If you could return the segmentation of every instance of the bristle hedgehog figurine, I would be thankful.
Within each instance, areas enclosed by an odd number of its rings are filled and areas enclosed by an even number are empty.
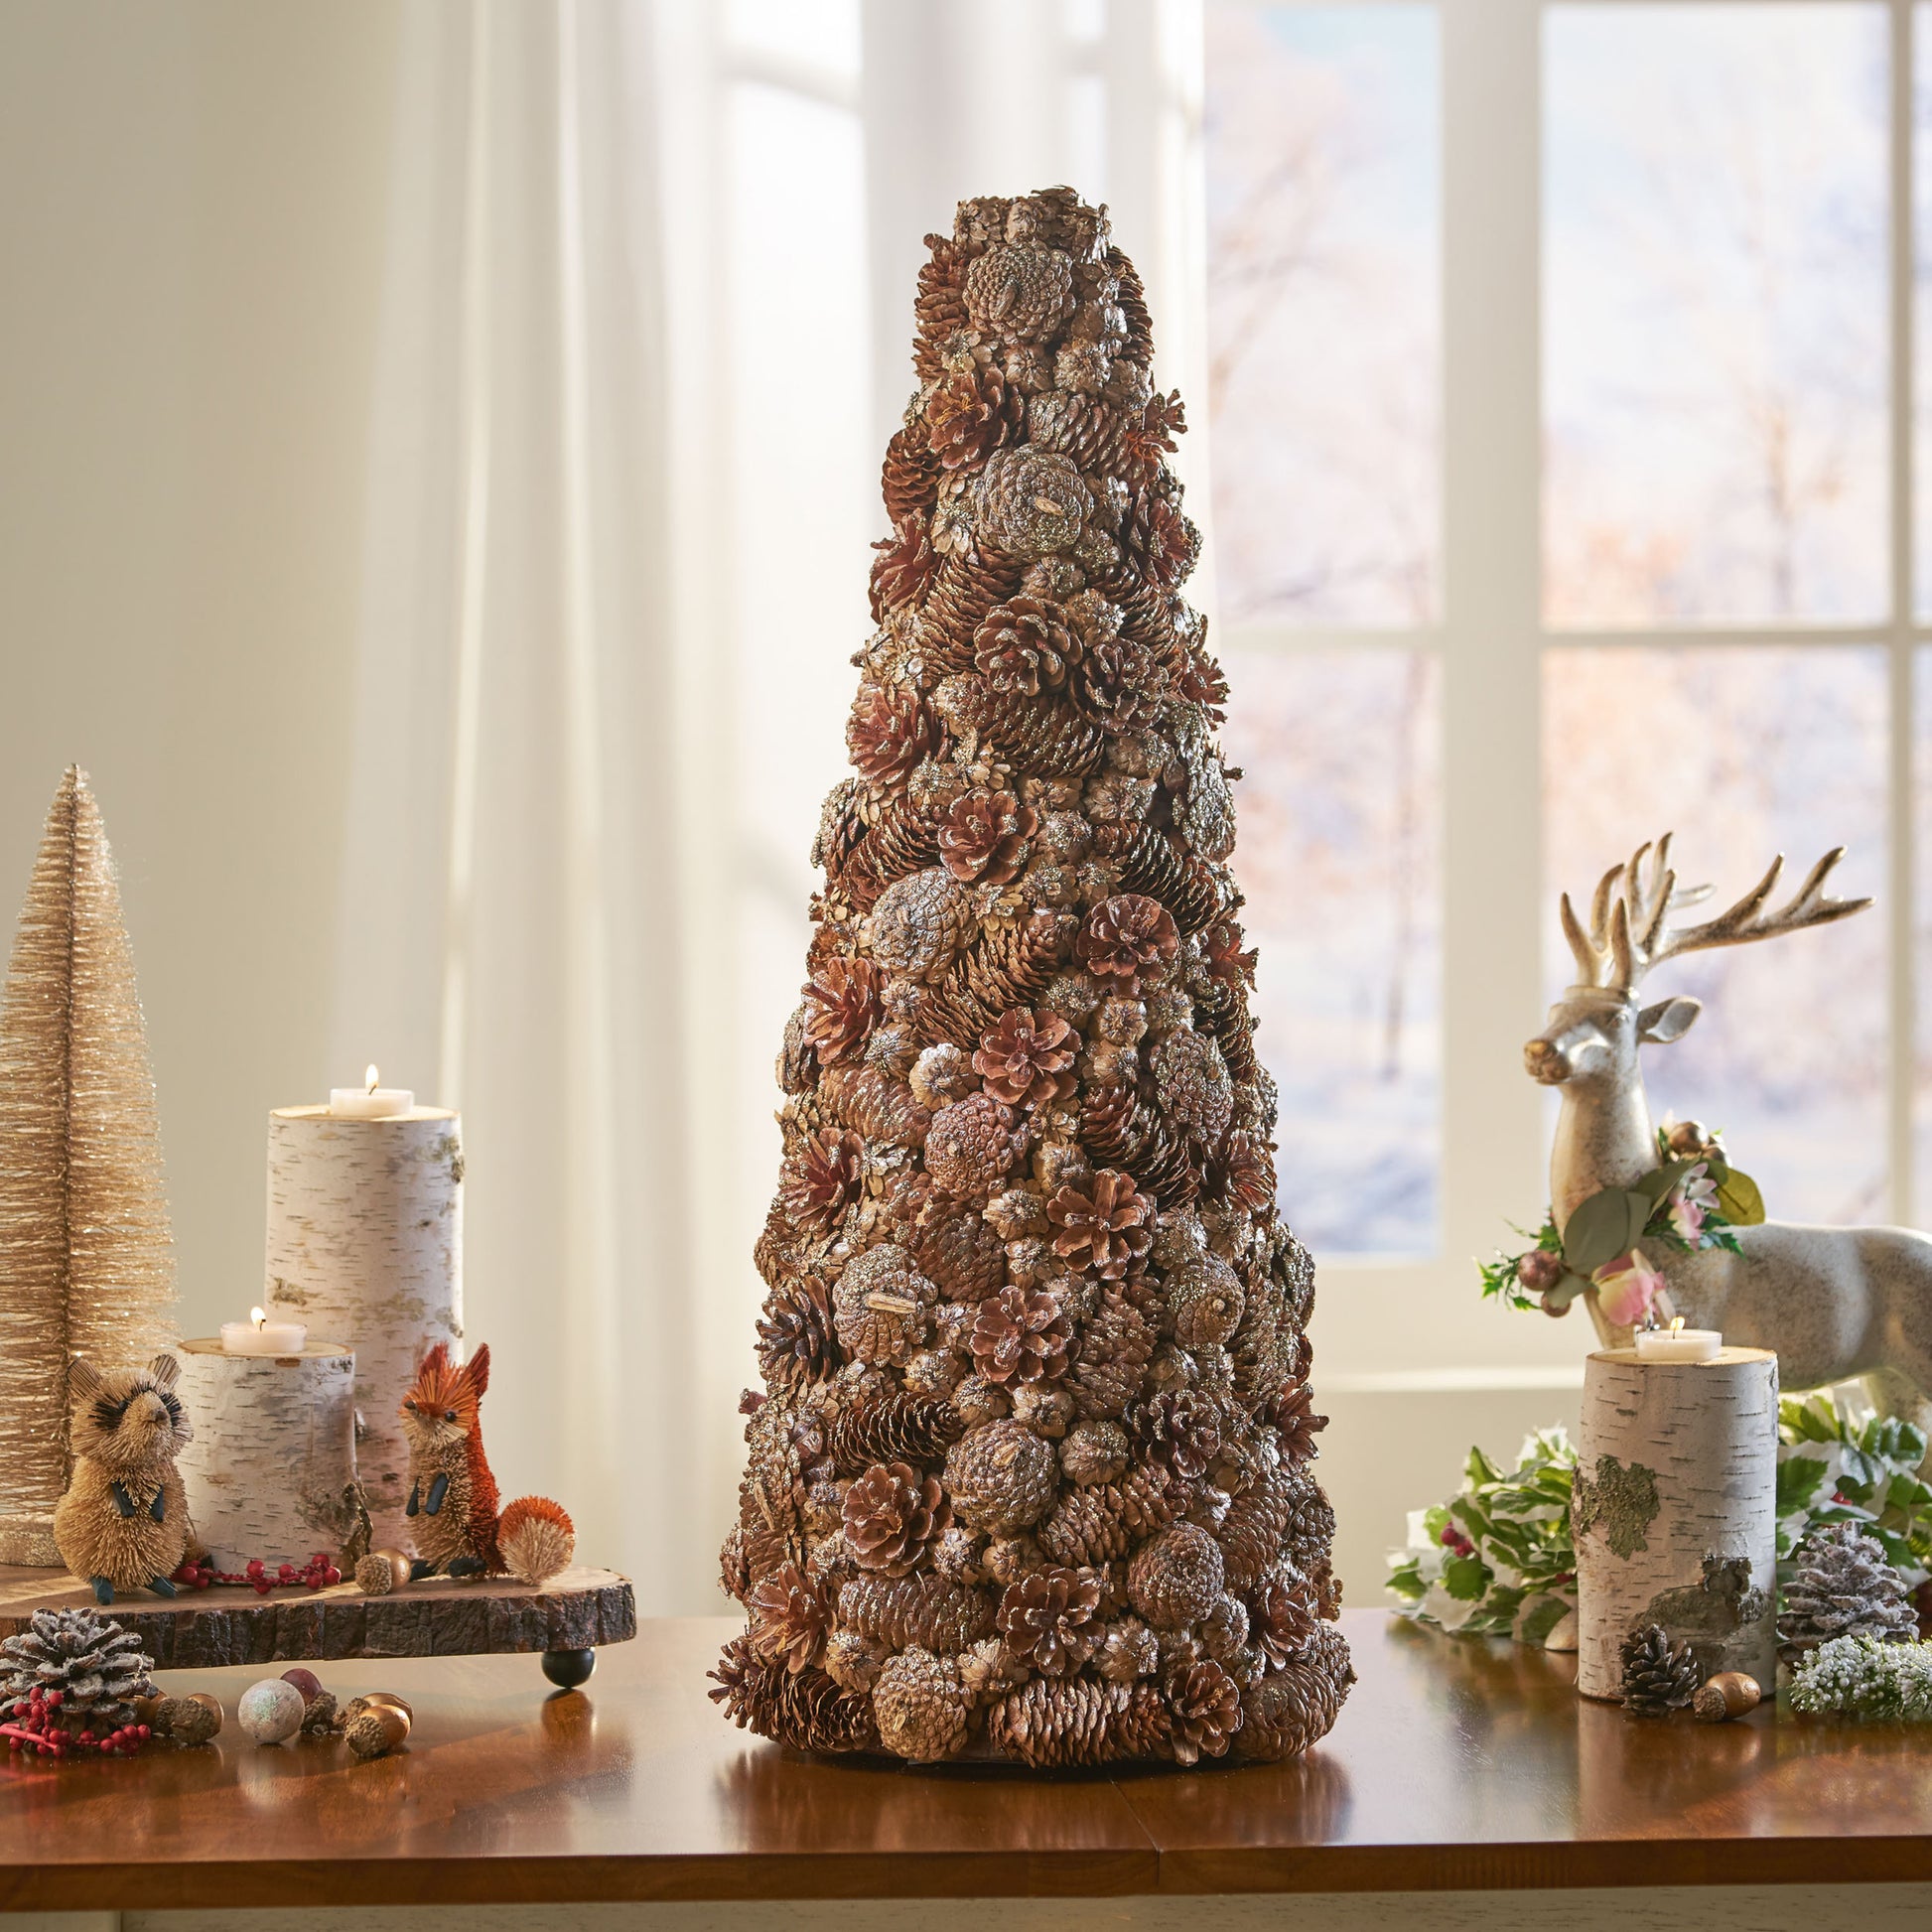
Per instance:
[[[189,1521],[183,1482],[175,1464],[178,1451],[194,1435],[174,1391],[180,1368],[173,1355],[161,1354],[141,1369],[102,1372],[78,1357],[69,1364],[70,1440],[75,1459],[69,1485],[54,1514],[54,1536],[62,1559],[75,1575],[89,1583],[99,1604],[112,1604],[116,1591],[146,1587],[171,1598],[178,1592],[171,1577],[188,1555],[202,1553]]]
[[[533,1586],[544,1583],[568,1566],[574,1553],[574,1530],[567,1512],[547,1498],[521,1497],[499,1512],[497,1486],[487,1460],[481,1433],[480,1404],[488,1382],[489,1350],[482,1345],[467,1364],[452,1365],[447,1342],[440,1341],[427,1352],[399,1412],[410,1452],[411,1487],[404,1512],[414,1525],[416,1550],[408,1565],[408,1582],[443,1573],[453,1578],[510,1575]],[[373,1552],[356,1567],[356,1581],[366,1592],[383,1593],[405,1580],[391,1552]]]

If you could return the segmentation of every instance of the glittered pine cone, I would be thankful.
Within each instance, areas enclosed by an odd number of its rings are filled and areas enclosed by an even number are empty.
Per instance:
[[[916,602],[933,581],[939,560],[933,552],[922,514],[895,524],[892,535],[873,544],[876,555],[870,578],[870,602],[874,621],[883,623],[891,612]]]
[[[970,1339],[976,1372],[987,1382],[1000,1385],[1057,1379],[1065,1370],[1070,1336],[1069,1322],[1057,1300],[1049,1294],[1009,1286],[980,1305]]]
[[[1030,561],[1073,549],[1093,508],[1093,498],[1071,459],[1021,445],[993,452],[972,490],[972,513],[979,542],[1011,558]]]
[[[787,1389],[825,1376],[838,1366],[838,1350],[834,1339],[831,1301],[822,1281],[810,1275],[787,1282],[767,1298],[758,1324],[759,1367],[767,1386]]]
[[[916,688],[908,684],[879,685],[867,680],[860,686],[847,727],[847,744],[854,766],[876,790],[903,785],[914,766],[938,748],[938,731]]]
[[[938,833],[938,856],[948,872],[961,882],[1003,886],[1016,878],[1026,864],[1031,842],[1037,829],[1038,815],[1010,792],[974,789],[954,800]]]
[[[969,1526],[996,1536],[1009,1535],[1038,1522],[1050,1506],[1058,1486],[1057,1460],[1052,1447],[1023,1425],[1011,1420],[994,1420],[971,1430],[948,1450],[945,1465],[945,1486],[958,1517]]]
[[[787,1214],[794,1223],[821,1238],[831,1231],[859,1192],[864,1164],[864,1144],[857,1134],[827,1126],[805,1137],[781,1174],[779,1193]]]
[[[983,1200],[996,1191],[1016,1161],[1020,1147],[1013,1110],[990,1094],[980,1091],[935,1113],[924,1146],[925,1172],[940,1188],[957,1200]]]
[[[1053,1250],[1074,1268],[1106,1280],[1119,1280],[1146,1255],[1151,1244],[1155,1202],[1137,1190],[1130,1174],[1103,1168],[1084,1188],[1069,1183],[1058,1188],[1047,1203],[1047,1215],[1055,1230],[1052,1239]]]
[[[914,1647],[886,1662],[872,1691],[875,1724],[884,1748],[910,1762],[933,1762],[956,1756],[966,1743],[969,1707],[957,1660]]]
[[[1150,581],[1163,589],[1175,589],[1191,572],[1200,552],[1200,531],[1180,509],[1177,501],[1158,483],[1136,492],[1121,533],[1121,547],[1141,563]]]
[[[1225,1754],[1243,1720],[1240,1689],[1231,1677],[1214,1661],[1204,1659],[1180,1665],[1170,1674],[1164,1687],[1172,1727],[1172,1750],[1176,1761],[1190,1766],[1203,1755],[1217,1757]]]
[[[1100,1634],[1092,1621],[1102,1596],[1101,1579],[1092,1570],[1052,1567],[1035,1571],[1006,1589],[999,1606],[998,1627],[1010,1654],[1017,1662],[1043,1675],[1057,1676],[1079,1668],[1092,1654]]]
[[[939,468],[949,472],[977,463],[1007,440],[1020,419],[1025,400],[1017,390],[1010,389],[999,366],[975,362],[940,376],[925,400],[924,417],[927,445]]]
[[[1652,1624],[1633,1630],[1620,1645],[1622,1702],[1634,1716],[1659,1717],[1690,1706],[1706,1676],[1688,1640],[1674,1644],[1662,1625]]]
[[[1235,1332],[1245,1308],[1245,1292],[1236,1271],[1216,1253],[1203,1253],[1169,1271],[1162,1288],[1173,1317],[1174,1338],[1183,1347],[1190,1349],[1226,1342]]]
[[[1228,1130],[1232,1114],[1233,1087],[1221,1049],[1215,1040],[1183,1026],[1171,1032],[1153,1046],[1148,1063],[1154,1079],[1158,1105],[1168,1120],[1211,1148],[1219,1145]]]
[[[918,1273],[906,1248],[886,1242],[847,1263],[832,1297],[836,1336],[841,1347],[856,1359],[882,1366],[901,1366],[923,1345],[931,1329],[931,1309],[938,1299],[935,1285]]]
[[[803,989],[804,1030],[822,1065],[829,1066],[856,1056],[880,1015],[878,974],[872,960],[833,956],[823,961]]]
[[[1083,1321],[1068,1382],[1080,1416],[1102,1420],[1118,1419],[1139,1399],[1157,1340],[1154,1324],[1136,1304],[1111,1286],[1103,1295],[1097,1310]]]
[[[1037,1769],[1100,1763],[1116,1754],[1109,1737],[1111,1725],[1126,1708],[1131,1693],[1124,1687],[1076,1678],[1038,1677],[992,1705],[987,1716],[987,1739],[1005,1755]]]
[[[985,333],[1007,342],[1035,342],[1051,335],[1072,313],[1075,303],[1069,256],[1056,249],[1028,246],[993,245],[971,262],[964,277],[964,310],[974,325]]]
[[[932,980],[940,976],[970,939],[976,921],[965,888],[942,866],[932,866],[895,882],[878,899],[866,924],[873,959],[882,970],[913,980]]]
[[[1058,690],[1065,682],[1069,663],[1080,654],[1081,646],[1058,604],[1022,595],[993,608],[979,625],[974,636],[974,665],[992,692],[1033,697],[1044,690]]]
[[[1267,1213],[1276,1203],[1277,1177],[1271,1151],[1246,1130],[1236,1128],[1228,1134],[1221,1165],[1223,1193],[1229,1201],[1258,1216]]]
[[[1157,1629],[1178,1630],[1206,1616],[1223,1592],[1224,1569],[1221,1551],[1211,1535],[1193,1523],[1181,1522],[1173,1524],[1141,1547],[1128,1567],[1128,1591],[1136,1609]]]
[[[1087,717],[1113,732],[1131,732],[1153,723],[1167,695],[1167,674],[1151,652],[1124,636],[1097,638],[1083,653],[1070,678],[1069,689],[1077,707]]]
[[[830,1608],[819,1587],[794,1564],[788,1563],[753,1587],[746,1600],[752,1619],[749,1634],[754,1652],[764,1663],[778,1665],[793,1673],[818,1662],[831,1622]]]
[[[984,1080],[988,1092],[1008,1105],[1043,1108],[1070,1097],[1075,1089],[1074,1063],[1080,1038],[1064,1019],[1052,1013],[1018,1007],[1003,1014],[996,1026],[983,1035],[971,1063]]]
[[[937,1477],[925,1476],[906,1463],[874,1464],[848,1488],[842,1505],[845,1539],[861,1568],[890,1577],[902,1577],[918,1565],[929,1546],[950,1524],[951,1512]]]
[[[1312,1640],[1319,1625],[1319,1604],[1312,1587],[1290,1564],[1283,1562],[1269,1566],[1248,1598],[1251,1636],[1271,1666],[1279,1668],[1304,1651]]]
[[[1076,939],[1075,952],[1081,966],[1112,989],[1130,996],[1143,988],[1166,978],[1178,950],[1178,933],[1172,915],[1158,900],[1136,894],[1119,894],[1100,902],[1089,913]]]

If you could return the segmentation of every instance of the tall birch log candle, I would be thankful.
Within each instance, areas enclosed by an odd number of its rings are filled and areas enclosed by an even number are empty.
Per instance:
[[[462,1157],[460,1116],[451,1110],[415,1106],[411,1095],[398,1092],[399,1111],[371,1116],[311,1106],[275,1110],[269,1119],[264,1302],[272,1317],[306,1321],[312,1334],[339,1338],[355,1352],[356,1463],[376,1546],[404,1544],[408,1454],[396,1413],[425,1350],[441,1339],[462,1352]]]
[[[1621,1696],[1621,1642],[1632,1630],[1660,1624],[1673,1642],[1690,1641],[1705,1677],[1723,1670],[1744,1670],[1769,1691],[1775,1676],[1775,1496],[1778,1379],[1773,1352],[1725,1346],[1707,1360],[1648,1360],[1631,1347],[1594,1352],[1587,1357],[1573,1507],[1580,1635],[1578,1688],[1585,1696],[1614,1700]]]
[[[355,1532],[354,1355],[342,1344],[317,1339],[283,1355],[232,1351],[217,1338],[184,1340],[175,1350],[182,1369],[176,1392],[195,1434],[178,1455],[191,1522],[220,1571],[237,1572],[259,1557],[272,1574],[283,1561],[300,1566],[319,1551],[338,1556]]]

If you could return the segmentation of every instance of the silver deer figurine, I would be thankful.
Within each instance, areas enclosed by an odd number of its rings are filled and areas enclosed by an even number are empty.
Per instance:
[[[1650,969],[1691,952],[1762,940],[1851,916],[1872,901],[1831,897],[1824,888],[1844,849],[1826,854],[1785,906],[1766,909],[1784,868],[1782,856],[1731,907],[1699,925],[1673,925],[1674,912],[1709,896],[1710,887],[1678,890],[1667,836],[1606,873],[1596,888],[1587,930],[1565,894],[1560,916],[1580,974],[1523,1051],[1530,1076],[1562,1091],[1551,1165],[1551,1210],[1560,1229],[1581,1202],[1604,1187],[1629,1187],[1658,1165],[1657,1146],[1639,1066],[1639,1045],[1675,1041],[1687,1033],[1703,1009],[1696,999],[1678,996],[1640,1007],[1637,992]],[[1693,1325],[1721,1329],[1727,1343],[1775,1349],[1784,1386],[1803,1390],[1863,1376],[1874,1406],[1927,1428],[1932,1422],[1932,1238],[1904,1228],[1821,1226],[1768,1221],[1735,1229],[1740,1254],[1715,1249],[1648,1257],[1666,1279],[1673,1309]],[[1604,1346],[1628,1345],[1629,1332],[1611,1327],[1592,1295],[1587,1297]]]

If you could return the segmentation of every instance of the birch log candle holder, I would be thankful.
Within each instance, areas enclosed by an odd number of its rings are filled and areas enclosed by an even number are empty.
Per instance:
[[[1587,1697],[1615,1700],[1621,1696],[1620,1643],[1633,1629],[1660,1624],[1673,1642],[1689,1641],[1706,1678],[1726,1669],[1746,1672],[1768,1690],[1775,1678],[1775,1501],[1778,1358],[1765,1350],[1725,1347],[1705,1361],[1644,1360],[1633,1347],[1597,1351],[1587,1357],[1573,1507],[1580,1634],[1578,1690]]]
[[[370,1118],[311,1105],[273,1111],[269,1121],[264,1301],[271,1315],[306,1322],[312,1334],[338,1337],[353,1351],[356,1462],[375,1545],[405,1544],[408,1453],[396,1412],[425,1352],[437,1340],[462,1343],[462,1155],[460,1115],[448,1110],[415,1106],[401,1093],[400,1111]]]
[[[272,1574],[282,1561],[300,1565],[317,1552],[340,1553],[355,1528],[354,1355],[340,1343],[314,1339],[293,1355],[227,1352],[218,1338],[184,1340],[175,1351],[182,1368],[176,1391],[195,1434],[178,1457],[192,1523],[220,1571],[237,1572],[258,1557]]]

